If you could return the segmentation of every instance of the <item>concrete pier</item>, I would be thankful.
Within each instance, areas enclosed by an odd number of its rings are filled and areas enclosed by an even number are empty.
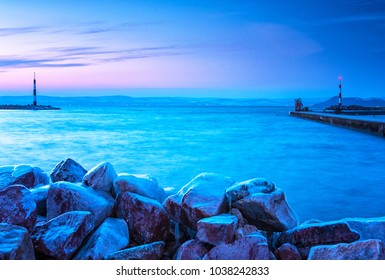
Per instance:
[[[385,122],[377,121],[362,120],[353,118],[343,117],[339,115],[334,116],[330,114],[307,112],[298,112],[294,111],[289,113],[290,115],[301,118],[319,122],[332,125],[353,129],[365,132],[371,133],[385,137]]]

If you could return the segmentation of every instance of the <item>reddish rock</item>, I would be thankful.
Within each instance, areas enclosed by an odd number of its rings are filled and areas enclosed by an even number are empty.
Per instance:
[[[159,201],[161,204],[165,196],[165,192],[158,184],[157,180],[151,176],[146,174],[128,174],[122,173],[116,178],[114,182],[114,191],[116,195],[122,192],[127,192],[136,193],[143,196]]]
[[[117,174],[115,170],[111,164],[107,162],[102,162],[87,172],[83,178],[83,182],[85,186],[87,186],[91,187],[96,190],[100,190],[104,191],[109,192],[112,190],[114,181],[117,176]]]
[[[47,218],[48,220],[70,211],[88,211],[93,214],[96,228],[102,223],[104,219],[111,216],[113,212],[115,203],[114,199],[108,194],[102,191],[95,191],[94,189],[85,187],[72,183],[61,181],[63,182],[52,183],[49,189],[47,199]]]
[[[174,221],[182,223],[188,227],[196,230],[196,224],[200,219],[218,215],[227,212],[228,206],[228,202],[225,193],[226,189],[233,184],[233,180],[227,177],[211,173],[202,173],[196,177],[182,188],[179,192],[174,195],[169,196],[164,203],[164,204],[166,210]]]
[[[80,249],[73,259],[78,260],[99,260],[103,259],[105,255],[123,249],[127,247],[129,243],[129,235],[127,223],[123,219],[111,218],[107,218],[90,236],[87,240],[86,244]]]
[[[235,233],[235,239],[239,239],[244,237],[253,233],[257,233],[260,231],[253,225],[251,225],[247,224],[242,227],[238,227],[238,228]]]
[[[239,209],[235,208],[231,208],[230,212],[229,213],[236,216],[238,220],[238,227],[243,227],[248,224],[248,222],[243,216]]]
[[[383,260],[385,256],[385,252],[384,245],[380,240],[371,239],[371,240],[360,241],[348,244],[325,245],[312,247],[310,251],[308,259],[311,260]]]
[[[34,250],[30,235],[24,227],[6,224],[7,223],[0,223],[0,260],[35,260]]]
[[[37,215],[36,204],[32,195],[30,191],[25,187],[21,185],[12,185],[0,189],[0,223],[5,223],[22,226],[26,228],[30,232],[31,232],[36,223]]]
[[[45,255],[58,259],[62,259],[66,260],[71,258],[76,251],[78,250],[86,236],[91,232],[94,227],[92,214],[90,212],[82,211],[71,211],[73,212],[68,212],[48,221],[42,225],[36,226],[32,234],[32,240],[36,251]]]
[[[105,258],[107,260],[157,260],[161,259],[163,252],[165,244],[164,242],[160,241],[156,242],[155,242],[148,244],[142,245],[119,251],[106,255]]]
[[[116,214],[118,218],[122,218],[128,223],[131,238],[139,244],[144,244],[159,241],[163,241],[167,240],[170,229],[170,220],[164,208],[158,201],[136,194],[128,192],[124,192],[119,194],[117,198],[117,207]]]
[[[253,179],[237,183],[230,187],[226,190],[226,194],[228,197],[232,202],[233,203],[239,200],[256,193],[269,193],[273,192],[276,188],[274,183],[265,179],[266,178],[255,178]]]
[[[286,243],[282,245],[277,249],[276,249],[274,253],[278,260],[301,260],[302,258],[299,251],[294,245],[287,243]]]
[[[53,169],[50,175],[52,182],[65,181],[75,183],[82,182],[82,180],[84,176],[87,172],[87,170],[83,168],[80,164],[70,158],[68,158],[64,161],[62,161],[57,164]]]
[[[220,214],[222,215],[214,216],[210,217],[199,220],[197,224],[197,238],[201,241],[213,245],[217,245],[230,243],[234,241],[235,232],[237,228],[238,224],[238,220],[236,216],[229,214]]]
[[[248,222],[256,226],[260,230],[281,232],[292,228],[298,226],[298,219],[296,215],[292,210],[286,201],[285,194],[280,190],[278,189],[271,193],[255,193],[233,203],[233,207],[239,209]]]
[[[192,239],[187,241],[180,246],[177,251],[174,257],[174,259],[179,260],[201,260],[204,256],[210,249],[211,247],[208,245],[196,239]]]
[[[227,244],[219,245],[215,247],[208,252],[203,259],[210,260],[268,260],[270,257],[270,253],[267,242],[266,238],[260,234],[256,233],[244,237],[235,241],[231,244]]]
[[[304,247],[322,245],[327,244],[348,243],[353,242],[359,239],[360,237],[358,233],[350,229],[346,222],[328,222],[326,223],[321,223],[304,225],[290,230],[282,233],[278,239],[278,245],[286,243],[290,243],[298,247]]]
[[[49,183],[48,176],[39,168],[33,167],[29,165],[14,165],[10,166],[0,166],[0,189],[10,185],[15,185],[19,184],[24,186],[28,189],[41,184],[45,184]]]
[[[45,186],[40,186],[30,189],[30,191],[35,201],[37,210],[37,215],[46,216],[47,209],[46,208],[48,192],[50,185],[43,185]]]

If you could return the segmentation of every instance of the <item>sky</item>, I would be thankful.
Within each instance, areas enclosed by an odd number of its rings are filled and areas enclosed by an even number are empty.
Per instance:
[[[46,95],[108,95],[113,94],[169,96],[176,95],[227,97],[281,98],[304,97],[330,97],[338,94],[338,77],[342,75],[343,95],[366,98],[373,97],[385,97],[385,0],[255,0],[251,1],[231,0],[166,0],[160,1],[146,0],[40,1],[13,0],[0,2],[0,95],[25,95],[31,92],[34,71],[37,75],[38,93]]]

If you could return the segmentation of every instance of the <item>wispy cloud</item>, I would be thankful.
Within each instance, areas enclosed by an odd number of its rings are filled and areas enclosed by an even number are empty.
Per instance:
[[[29,33],[42,32],[40,31],[44,30],[44,27],[32,26],[28,26],[30,27],[14,27],[4,28],[0,28],[0,36],[11,36]]]

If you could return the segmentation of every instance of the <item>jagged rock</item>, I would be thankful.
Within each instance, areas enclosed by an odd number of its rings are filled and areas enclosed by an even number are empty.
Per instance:
[[[298,225],[298,219],[296,215],[292,210],[286,201],[284,193],[279,189],[278,189],[271,193],[254,193],[239,200],[232,204],[234,208],[238,208],[249,223],[255,225],[259,230],[274,231],[284,231],[292,228]]]
[[[45,255],[53,257],[57,259],[70,259],[77,250],[78,250],[86,236],[91,232],[94,227],[93,216],[90,212],[84,211],[70,211],[50,220],[42,225],[36,226],[32,234],[32,240],[36,251]]]
[[[111,218],[107,218],[91,235],[88,239],[86,243],[78,252],[73,259],[78,260],[99,260],[103,259],[105,255],[122,249],[127,247],[129,243],[129,235],[127,223],[123,219]]]
[[[155,242],[148,244],[142,245],[119,251],[106,255],[104,259],[109,260],[157,260],[161,259],[163,252],[165,244],[163,241],[157,241],[159,242]]]
[[[116,213],[117,217],[122,218],[128,223],[131,238],[139,244],[150,243],[156,241],[166,241],[170,230],[170,220],[163,206],[156,200],[136,194],[128,192],[124,192],[119,194],[117,198],[117,208]]]
[[[19,225],[24,227],[30,232],[31,232],[36,223],[37,215],[36,204],[33,197],[31,193],[27,188],[22,185],[12,185],[0,189],[0,223],[6,223],[14,225]]]
[[[248,224],[248,222],[243,216],[239,209],[235,208],[231,208],[230,212],[229,213],[236,216],[238,220],[238,227],[243,227]]]
[[[376,218],[347,218],[340,221],[342,222],[346,222],[352,230],[357,231],[360,235],[360,240],[373,239],[378,239],[385,243],[385,217],[378,217]]]
[[[253,179],[237,183],[230,187],[226,190],[226,194],[231,201],[232,203],[244,198],[252,194],[257,193],[269,193],[273,192],[276,188],[274,183],[263,178],[255,178]]]
[[[295,246],[289,243],[285,243],[275,250],[275,256],[277,256],[277,259],[280,260],[301,260],[302,258],[299,251],[298,250]]]
[[[117,195],[122,192],[127,192],[136,193],[143,196],[156,200],[161,203],[165,197],[165,191],[159,187],[157,180],[151,176],[146,174],[128,174],[124,173],[118,175],[114,182],[114,191]]]
[[[52,182],[65,181],[75,183],[82,182],[82,180],[84,176],[87,172],[87,170],[83,168],[80,164],[70,158],[68,158],[64,161],[62,161],[57,164],[53,169],[50,175]]]
[[[174,221],[182,223],[188,227],[196,230],[196,224],[200,219],[225,213],[228,207],[227,199],[225,195],[225,191],[229,186],[233,185],[233,180],[228,177],[225,177],[217,174],[209,173],[202,173],[196,177],[182,188],[179,192],[174,195],[169,196],[164,203],[164,205],[166,210]]]
[[[304,247],[322,245],[326,244],[349,243],[356,241],[360,238],[359,234],[350,228],[347,223],[343,222],[325,222],[327,223],[322,223],[303,225],[282,233],[278,239],[278,245],[281,245],[285,243],[290,243],[298,247]]]
[[[85,187],[72,183],[61,181],[63,182],[52,183],[49,189],[47,200],[47,218],[48,220],[70,211],[88,211],[93,214],[95,222],[95,227],[98,227],[102,223],[104,219],[111,216],[113,212],[115,203],[114,199],[108,194],[102,191],[95,191],[94,189]]]
[[[111,164],[107,162],[102,162],[87,172],[83,178],[83,181],[84,185],[91,187],[96,190],[100,190],[108,192],[110,192],[113,187],[113,183],[114,181],[117,176],[117,174],[115,170]]]
[[[174,257],[174,259],[179,260],[201,260],[204,256],[210,249],[211,247],[208,245],[196,239],[192,239],[187,241],[180,246],[177,251]]]
[[[210,217],[199,220],[197,224],[197,238],[201,241],[213,245],[217,245],[230,243],[234,241],[235,232],[237,228],[238,224],[238,220],[236,216],[229,214],[220,214],[222,215],[214,216]]]
[[[260,231],[253,225],[251,225],[247,224],[242,227],[238,227],[238,228],[235,233],[235,239],[239,239],[245,237],[243,236],[249,235],[253,233],[257,233]]]
[[[37,209],[37,215],[46,216],[47,208],[46,208],[48,192],[50,185],[43,185],[45,186],[40,186],[30,189],[30,191],[35,201]]]
[[[26,229],[26,228],[20,226],[5,224],[7,223],[0,223],[0,260],[35,260],[34,250],[30,235]]]
[[[11,165],[7,166],[0,166],[0,189],[10,185],[15,185],[19,184],[24,186],[27,188],[31,188],[38,185],[44,184],[48,184],[49,180],[48,175],[43,172],[40,168],[29,166],[31,165]]]
[[[255,234],[248,235],[229,244],[225,244],[219,245],[210,250],[204,257],[203,259],[210,260],[268,260],[270,256],[270,253],[266,238],[262,235],[258,233],[253,233]]]
[[[385,250],[383,242],[379,240],[371,239],[372,240],[358,241],[353,243],[347,244],[326,245],[316,246],[311,248],[308,259],[311,260],[383,260],[385,256]]]

